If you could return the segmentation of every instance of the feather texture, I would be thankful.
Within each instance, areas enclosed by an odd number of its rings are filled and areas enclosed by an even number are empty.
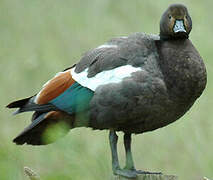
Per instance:
[[[6,106],[9,108],[18,108],[18,110],[17,110],[12,114],[14,115],[24,112],[30,111],[45,112],[56,110],[58,110],[58,108],[52,104],[49,103],[45,104],[40,104],[42,105],[37,104],[34,102],[35,96],[31,96],[33,97],[26,98],[21,100],[15,101],[11,103],[8,105]]]
[[[45,113],[41,113],[34,119],[33,119],[32,123],[21,132],[13,141],[14,142],[17,144],[21,145],[25,143],[33,145],[41,145],[48,144],[53,142],[62,136],[64,136],[69,130],[69,128],[71,128],[74,122],[74,118],[71,116],[63,112],[59,111],[52,111]],[[57,137],[58,136],[53,137],[56,139],[50,139],[49,141],[45,140],[45,137],[44,137],[46,130],[47,130],[53,125],[62,124],[60,123],[65,123],[67,127],[61,126],[63,129],[63,134],[61,134]]]
[[[69,70],[66,70],[68,71],[58,73],[56,76],[45,84],[42,89],[37,95],[35,99],[35,102],[38,104],[45,104],[47,103],[61,94],[67,89],[75,82],[71,75]]]
[[[83,111],[88,109],[89,107],[90,101],[93,96],[94,92],[89,89],[82,86],[78,83],[76,82],[65,91],[62,94],[50,101],[50,103],[62,110],[70,114],[71,114]]]
[[[125,78],[130,77],[132,73],[142,70],[141,69],[140,67],[134,67],[130,65],[124,65],[126,66],[121,66],[110,70],[106,70],[98,73],[94,76],[92,77],[88,77],[88,68],[83,71],[79,73],[76,73],[75,71],[75,67],[71,69],[72,78],[76,81],[83,86],[88,88],[92,90],[93,91],[95,91],[98,86],[104,85],[112,83],[119,83]]]

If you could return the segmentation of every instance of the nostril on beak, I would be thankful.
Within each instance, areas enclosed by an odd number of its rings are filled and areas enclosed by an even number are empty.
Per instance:
[[[187,33],[186,32],[186,31],[183,20],[176,20],[173,28],[174,33],[183,32]]]

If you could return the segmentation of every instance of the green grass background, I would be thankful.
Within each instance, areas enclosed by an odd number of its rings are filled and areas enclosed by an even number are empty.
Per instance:
[[[15,99],[32,95],[39,91],[42,85],[56,73],[78,61],[82,53],[103,43],[113,37],[127,35],[134,32],[159,33],[159,20],[162,13],[171,3],[180,2],[187,5],[193,20],[193,28],[190,38],[204,59],[208,73],[208,82],[206,90],[188,113],[178,121],[164,128],[158,130],[133,137],[133,151],[136,167],[144,170],[159,171],[169,174],[177,174],[181,180],[195,180],[202,176],[213,178],[213,101],[212,97],[213,87],[213,41],[212,0],[184,0],[180,1],[166,0],[0,0],[0,110],[0,180],[26,180],[23,170],[24,165],[30,167],[40,174],[44,180],[80,180],[84,179],[91,180],[108,179],[111,175],[111,158],[107,131],[94,131],[84,128],[74,129],[64,138],[51,145],[39,147],[27,146],[17,146],[11,141],[30,121],[31,113],[22,114],[15,117],[11,116],[12,111],[5,109],[5,105]],[[120,161],[124,165],[125,159],[122,137],[120,132],[119,147]]]

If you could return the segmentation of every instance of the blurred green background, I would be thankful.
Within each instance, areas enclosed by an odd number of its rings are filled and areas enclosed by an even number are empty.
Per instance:
[[[103,43],[113,37],[127,35],[134,32],[159,33],[159,20],[162,13],[171,3],[180,2],[187,5],[193,20],[193,28],[190,38],[204,59],[208,73],[208,82],[206,90],[190,111],[178,121],[164,128],[142,135],[134,136],[132,149],[137,168],[145,170],[158,171],[169,174],[175,174],[184,180],[199,179],[202,175],[213,179],[213,123],[212,119],[213,115],[213,80],[213,58],[213,27],[212,14],[213,0],[202,1],[198,0],[184,0],[180,1],[164,0],[78,0],[0,0],[0,109],[0,180],[27,180],[22,170],[25,165],[37,171],[44,180],[54,180],[58,179],[69,180],[77,180],[84,179],[91,180],[108,179],[111,175],[111,157],[107,131],[94,131],[84,128],[74,129],[64,138],[51,145],[39,147],[27,146],[18,146],[12,143],[12,139],[30,122],[31,113],[22,114],[15,117],[11,116],[12,112],[4,107],[10,101],[32,95],[39,91],[42,85],[56,73],[78,61],[82,53]],[[122,138],[120,138],[119,143],[119,151],[121,163],[125,163],[125,157]],[[118,135],[122,137],[122,133]]]

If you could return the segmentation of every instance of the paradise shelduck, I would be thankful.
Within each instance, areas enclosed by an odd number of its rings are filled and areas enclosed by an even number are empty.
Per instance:
[[[134,178],[139,173],[150,173],[144,171],[136,170],[133,161],[131,150],[131,133],[139,134],[157,129],[165,126],[177,120],[186,113],[202,93],[206,85],[207,76],[205,66],[202,59],[190,40],[188,39],[192,26],[192,21],[187,9],[184,5],[178,4],[173,4],[163,13],[160,23],[160,35],[149,35],[142,33],[138,33],[132,34],[127,37],[121,37],[115,38],[100,46],[87,52],[78,63],[69,68],[59,73],[53,78],[45,84],[39,93],[31,97],[10,103],[7,108],[19,108],[14,114],[29,111],[34,111],[32,118],[32,123],[20,134],[13,141],[17,144],[25,144],[39,145],[51,143],[53,141],[44,141],[42,137],[43,133],[53,124],[65,122],[69,128],[82,127],[90,127],[94,129],[109,129],[109,138],[112,156],[112,165],[113,173],[127,177]],[[117,152],[117,138],[116,131],[120,131],[124,132],[124,142],[126,154],[126,165],[124,169],[120,168]]]

